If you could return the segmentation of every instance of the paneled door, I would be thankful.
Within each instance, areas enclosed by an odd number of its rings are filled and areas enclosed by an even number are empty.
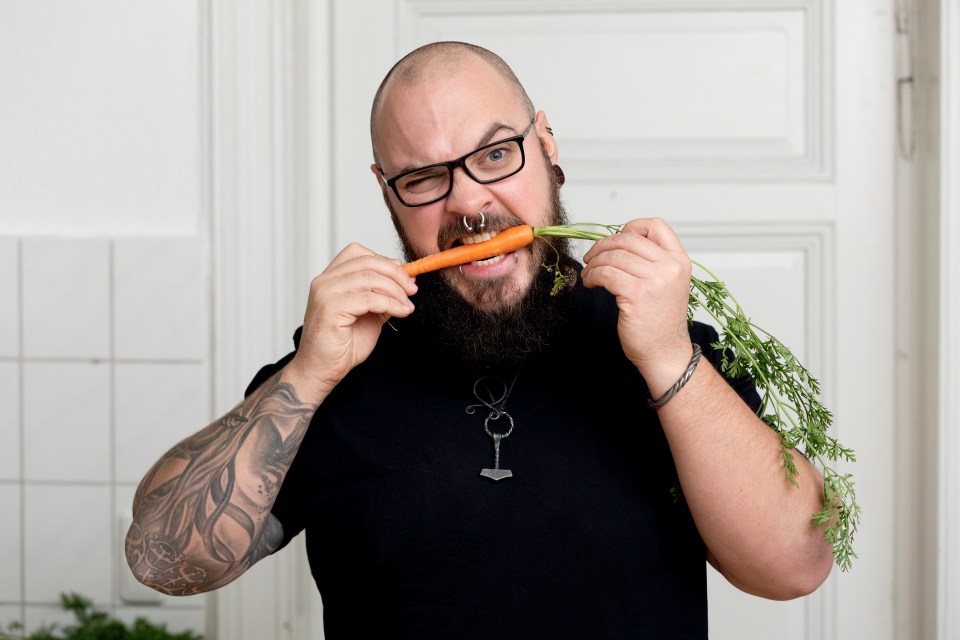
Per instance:
[[[893,186],[894,182],[893,25],[891,0],[404,0],[371,4],[342,0],[332,2],[329,56],[331,99],[332,236],[323,240],[322,252],[356,240],[390,255],[399,255],[388,216],[369,172],[368,108],[381,76],[398,57],[422,43],[444,39],[467,40],[493,49],[511,63],[538,108],[547,111],[560,146],[560,162],[569,178],[562,192],[573,220],[618,222],[658,214],[674,225],[691,254],[724,278],[752,318],[786,342],[822,381],[824,401],[835,413],[834,434],[857,452],[860,461],[846,469],[855,474],[864,519],[855,545],[860,556],[849,573],[836,568],[825,586],[812,596],[783,603],[743,595],[710,570],[710,619],[712,639],[892,638],[893,497]]]

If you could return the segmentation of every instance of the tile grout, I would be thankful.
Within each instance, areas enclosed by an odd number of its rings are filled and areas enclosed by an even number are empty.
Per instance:
[[[109,468],[110,493],[109,538],[111,542],[110,565],[112,569],[111,584],[111,602],[110,611],[115,614],[119,600],[119,563],[117,557],[119,540],[116,489],[116,344],[116,326],[115,317],[116,313],[115,266],[115,242],[112,238],[108,244],[108,317],[108,349],[110,357],[108,398],[109,396]]]
[[[56,364],[106,364],[169,365],[187,365],[204,364],[203,358],[189,359],[134,358],[90,357],[30,357],[0,356],[0,363]]]
[[[18,481],[19,489],[19,527],[20,605],[20,622],[25,625],[26,621],[26,578],[27,574],[26,561],[26,495],[25,450],[26,430],[24,374],[25,366],[22,358],[24,351],[25,318],[24,301],[24,256],[23,239],[17,239],[17,264],[16,269],[18,326],[17,327],[18,357],[17,365],[18,387],[18,445],[19,467]]]

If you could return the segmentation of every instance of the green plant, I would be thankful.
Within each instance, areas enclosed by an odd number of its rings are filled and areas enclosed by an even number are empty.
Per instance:
[[[73,613],[76,620],[75,624],[65,625],[61,628],[55,624],[45,626],[28,635],[24,635],[22,626],[17,623],[9,625],[7,631],[0,630],[0,640],[203,640],[202,636],[189,631],[174,633],[167,630],[164,624],[156,625],[139,616],[130,627],[120,621],[112,618],[107,613],[94,609],[91,601],[75,593],[61,594],[61,603],[64,609]]]

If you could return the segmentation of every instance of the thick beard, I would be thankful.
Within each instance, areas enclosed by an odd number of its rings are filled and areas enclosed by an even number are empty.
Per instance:
[[[423,274],[417,277],[418,291],[414,299],[420,322],[431,331],[442,345],[468,362],[483,367],[516,366],[548,345],[564,325],[574,298],[572,285],[553,295],[554,276],[541,265],[557,262],[572,284],[577,262],[572,254],[569,240],[551,237],[549,246],[546,242],[535,242],[529,247],[532,252],[531,268],[535,270],[531,285],[523,295],[504,296],[508,293],[516,294],[520,285],[511,277],[481,282],[471,281],[467,283],[470,288],[466,298],[451,286],[452,270]],[[556,184],[550,171],[550,225],[567,224],[567,216]],[[407,262],[419,258],[403,231],[393,207],[387,201]],[[513,215],[486,214],[488,228],[499,229],[523,223]],[[440,230],[438,246],[446,246],[445,240],[463,233],[458,220],[447,224]],[[484,309],[479,303],[506,298],[517,300],[495,309]]]

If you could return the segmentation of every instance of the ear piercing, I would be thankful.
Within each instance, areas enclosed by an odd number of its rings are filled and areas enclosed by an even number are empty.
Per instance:
[[[553,164],[553,170],[555,174],[555,180],[558,187],[562,187],[565,182],[565,176],[563,171],[559,165]]]

